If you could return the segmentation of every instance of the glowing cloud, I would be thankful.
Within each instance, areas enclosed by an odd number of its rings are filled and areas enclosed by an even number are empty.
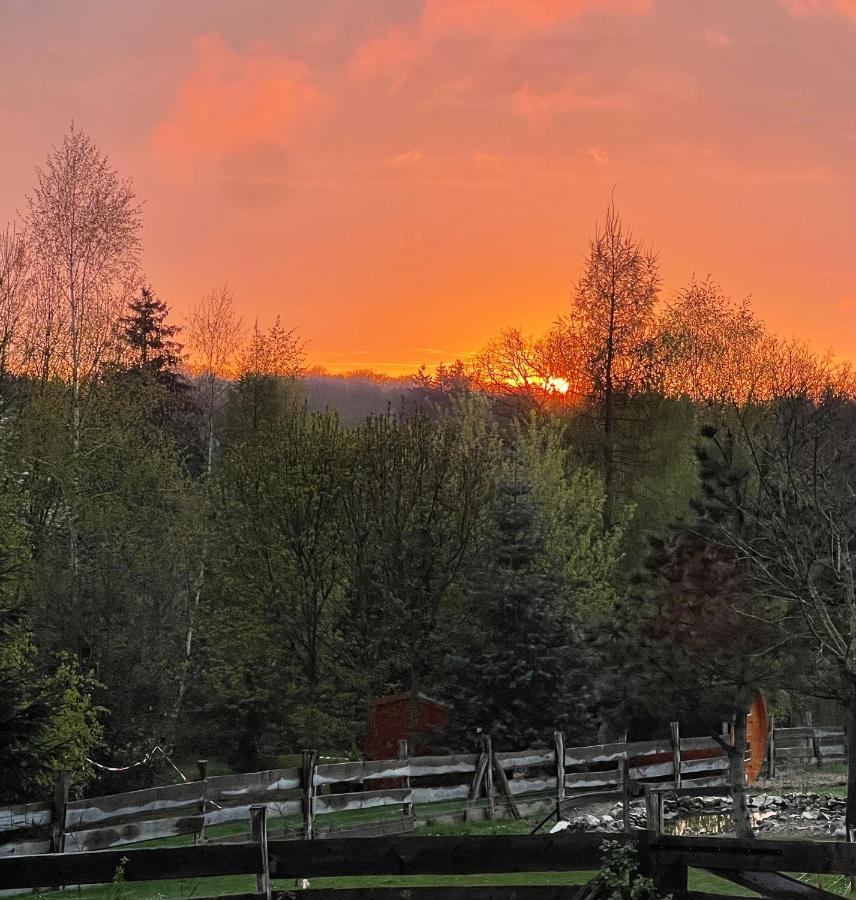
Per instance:
[[[798,16],[823,15],[842,15],[856,22],[856,0],[783,0],[786,7],[794,14]]]
[[[152,133],[152,145],[159,158],[178,167],[197,164],[201,160],[221,159],[235,153],[247,152],[266,145],[286,145],[292,141],[299,124],[322,103],[322,94],[312,85],[308,68],[301,62],[273,52],[259,44],[244,54],[234,51],[220,36],[210,35],[194,40],[197,57],[197,67],[178,88],[172,107]]]
[[[535,121],[547,118],[554,114],[584,109],[613,108],[626,106],[631,99],[612,90],[599,90],[587,79],[579,79],[554,91],[541,91],[526,84],[511,95],[511,103],[513,111],[527,120]]]
[[[396,88],[405,83],[413,68],[430,56],[436,44],[445,40],[464,37],[498,41],[517,41],[537,33],[545,33],[569,20],[593,12],[643,14],[653,8],[654,0],[426,0],[418,20],[411,26],[395,26],[373,36],[358,48],[352,59],[350,69],[352,76],[359,78],[386,77]]]
[[[424,154],[419,148],[414,148],[391,157],[387,159],[387,165],[396,168],[400,168],[414,165],[424,160]]]

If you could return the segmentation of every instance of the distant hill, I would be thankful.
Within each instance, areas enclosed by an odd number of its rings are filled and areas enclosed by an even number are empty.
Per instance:
[[[399,413],[406,407],[408,400],[412,403],[413,379],[409,377],[397,379],[380,379],[359,375],[322,375],[314,374],[304,377],[303,384],[309,409],[313,411],[328,409],[337,411],[343,423],[349,426],[356,425],[372,414]]]

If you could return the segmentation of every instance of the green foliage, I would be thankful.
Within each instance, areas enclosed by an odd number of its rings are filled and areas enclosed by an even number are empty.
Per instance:
[[[590,886],[592,900],[670,900],[671,894],[663,895],[657,890],[653,879],[640,874],[636,850],[633,846],[620,844],[613,841],[605,841],[601,846],[603,857],[600,871]]]
[[[545,545],[545,520],[531,486],[531,473],[524,459],[512,449],[503,469],[493,507],[494,535],[485,548],[481,567],[475,572],[465,616],[457,623],[460,636],[448,658],[444,694],[452,705],[447,737],[458,746],[471,739],[477,728],[491,734],[500,746],[508,749],[541,743],[555,727],[564,730],[571,740],[588,737],[592,731],[586,702],[591,700],[592,663],[577,625],[569,613],[564,573]]]
[[[0,612],[0,746],[4,747],[0,761],[0,800],[19,801],[48,795],[52,784],[60,770],[69,771],[78,784],[84,783],[92,773],[85,758],[100,741],[101,729],[98,719],[99,710],[93,703],[92,696],[95,686],[91,678],[83,675],[68,655],[59,656],[52,669],[45,670],[40,666],[37,650],[20,609],[9,605],[9,598],[2,598]]]
[[[568,610],[580,618],[589,619],[608,616],[616,601],[614,582],[615,568],[621,552],[622,524],[615,525],[606,533],[603,528],[604,490],[602,480],[592,468],[572,465],[565,438],[565,430],[557,420],[549,420],[544,423],[532,422],[526,427],[519,427],[515,439],[519,452],[519,460],[512,462],[512,466],[525,466],[528,471],[538,522],[543,534],[545,553],[562,571],[567,593]]]

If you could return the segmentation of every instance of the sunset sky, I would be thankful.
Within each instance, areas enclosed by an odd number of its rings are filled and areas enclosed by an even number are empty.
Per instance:
[[[856,0],[163,0],[0,0],[0,224],[15,217],[34,181],[34,169],[74,120],[134,183],[143,207],[146,276],[181,319],[194,297],[228,282],[247,320],[267,325],[277,312],[309,340],[309,359],[334,371],[368,367],[394,374],[470,353],[508,324],[539,333],[565,311],[587,241],[613,190],[625,220],[660,252],[666,292],[709,272],[735,297],[750,295],[773,329],[856,359]]]

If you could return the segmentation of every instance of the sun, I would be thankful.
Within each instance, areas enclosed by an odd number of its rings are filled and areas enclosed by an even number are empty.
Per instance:
[[[561,394],[567,394],[570,389],[570,384],[568,380],[560,377],[551,377],[546,380],[545,386],[550,392]]]

